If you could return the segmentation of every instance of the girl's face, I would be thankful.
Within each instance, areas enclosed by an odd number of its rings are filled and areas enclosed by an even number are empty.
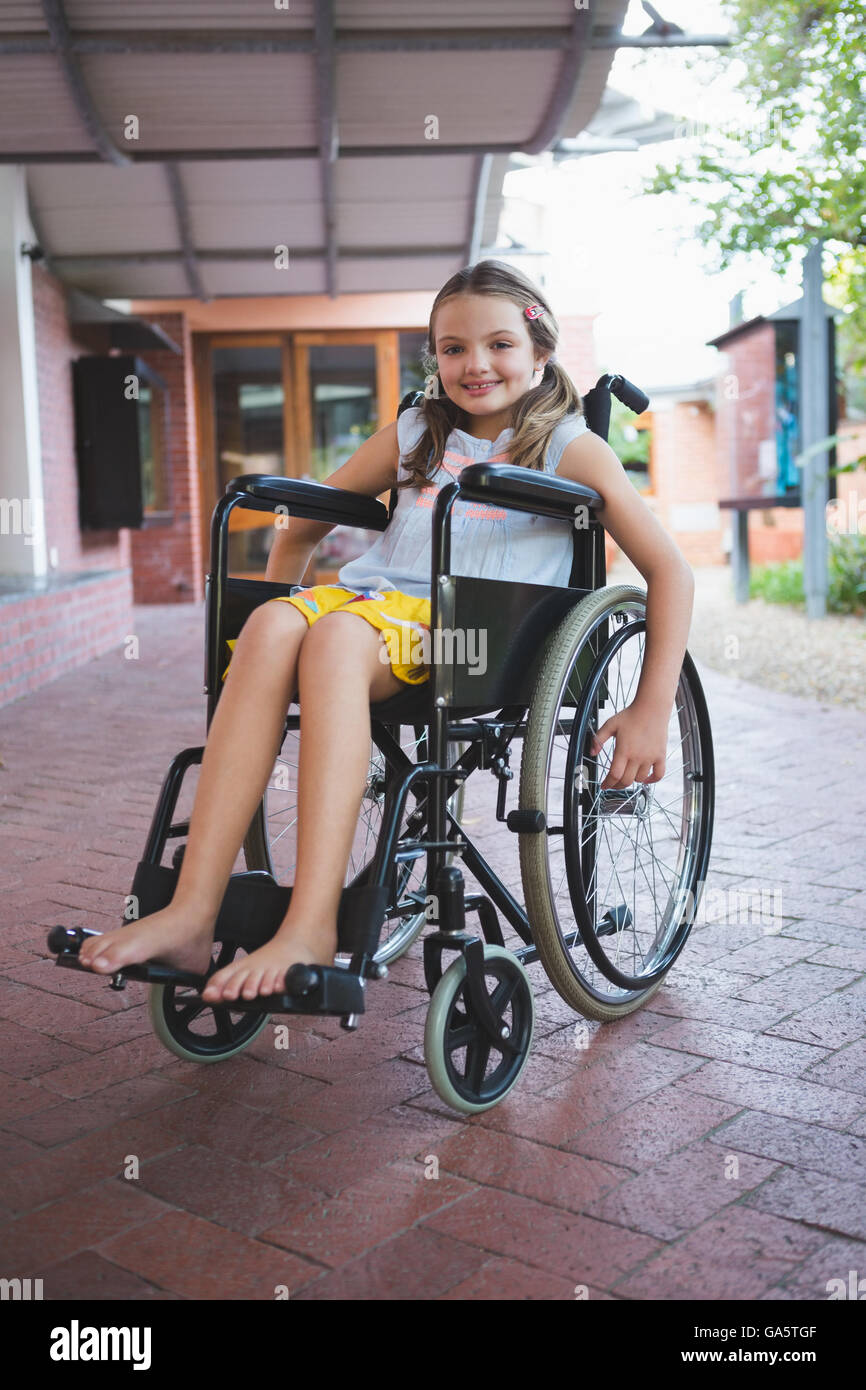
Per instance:
[[[472,419],[472,432],[481,437],[495,439],[500,431],[509,426],[513,408],[527,391],[538,384],[549,354],[535,348],[528,331],[527,320],[516,303],[507,297],[498,295],[459,295],[447,300],[437,311],[434,325],[435,351],[444,393]]]

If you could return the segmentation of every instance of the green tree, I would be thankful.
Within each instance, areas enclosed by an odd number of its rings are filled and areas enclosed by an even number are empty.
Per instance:
[[[848,312],[839,332],[840,363],[854,404],[866,359],[866,100],[866,7],[863,0],[722,0],[735,45],[707,56],[703,49],[689,65],[706,79],[716,77],[736,59],[743,67],[737,87],[752,115],[735,129],[701,129],[701,148],[668,168],[661,167],[645,187],[645,193],[684,192],[705,215],[695,233],[715,254],[719,270],[731,266],[741,252],[765,252],[781,273],[817,238],[826,239],[824,262],[828,301]]]

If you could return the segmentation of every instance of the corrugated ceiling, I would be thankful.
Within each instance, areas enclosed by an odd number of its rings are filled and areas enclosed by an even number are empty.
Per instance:
[[[434,6],[402,0],[292,0],[288,9],[233,0],[99,0],[0,1],[0,162],[25,164],[34,228],[53,268],[65,281],[100,297],[124,298],[329,293],[434,288],[496,238],[504,177],[512,150],[538,153],[583,130],[599,106],[615,48],[591,48],[592,34],[619,30],[628,0],[594,0],[589,13],[568,0],[442,0]],[[275,269],[274,247],[289,247],[289,270]]]

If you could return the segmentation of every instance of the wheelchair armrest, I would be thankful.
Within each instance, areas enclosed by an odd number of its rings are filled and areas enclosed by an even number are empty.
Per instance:
[[[388,523],[388,509],[375,498],[317,482],[274,475],[249,474],[234,478],[226,486],[226,494],[243,493],[258,499],[286,505],[290,513],[331,524],[384,531]]]
[[[560,477],[513,465],[480,463],[465,466],[459,475],[460,499],[493,502],[516,509],[573,520],[576,505],[582,504],[593,510],[603,507],[603,498],[594,490]]]

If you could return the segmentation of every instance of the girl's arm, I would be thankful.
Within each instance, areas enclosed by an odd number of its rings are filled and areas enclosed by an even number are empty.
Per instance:
[[[602,786],[628,786],[634,781],[657,781],[663,776],[668,724],[688,640],[694,591],[694,577],[681,552],[633,486],[614,451],[598,436],[588,431],[566,446],[556,472],[561,476],[594,489],[604,498],[604,506],[594,514],[647,581],[647,628],[645,658],[635,697],[626,711],[606,722],[598,732],[597,748],[616,732],[616,752],[609,774]],[[653,765],[654,777],[646,775]]]
[[[399,449],[396,420],[368,438],[345,463],[324,481],[327,485],[378,498],[396,484]],[[320,542],[336,525],[293,516],[288,518],[288,526],[278,528],[269,555],[265,580],[290,584],[300,583],[314,551]]]

